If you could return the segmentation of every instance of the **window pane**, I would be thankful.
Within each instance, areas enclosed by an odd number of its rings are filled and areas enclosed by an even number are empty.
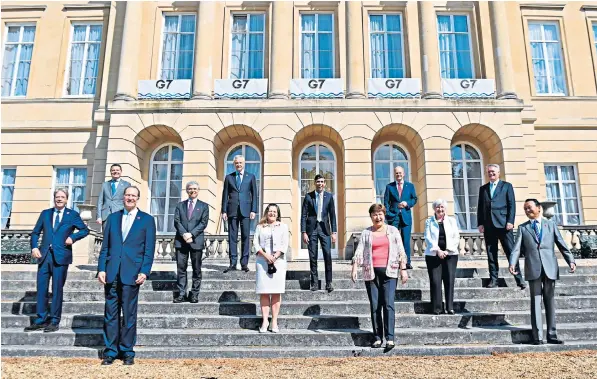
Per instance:
[[[451,156],[452,160],[459,160],[463,159],[462,153],[462,149],[461,145],[456,145],[451,148]]]
[[[395,145],[393,145],[392,148],[392,159],[395,160],[407,160],[407,157],[405,152],[399,146]]]
[[[168,165],[166,164],[155,164],[154,162],[153,166],[152,175],[152,180],[166,180],[167,178],[167,173]]]
[[[260,15],[253,14],[250,18],[250,31],[253,32],[263,32],[264,30],[264,20],[265,16],[262,14],[258,14]]]
[[[60,168],[56,169],[56,184],[64,185],[68,185],[70,180],[70,169],[68,168]]]
[[[3,173],[2,180],[2,184],[6,185],[6,184],[10,185],[14,185],[16,177],[16,169],[2,169],[2,175]]]
[[[333,16],[330,14],[319,14],[318,17],[318,31],[332,31],[332,24]]]
[[[463,170],[463,166],[462,162],[452,162],[452,177],[455,178],[463,178],[464,174]]]
[[[400,15],[387,15],[386,17],[387,31],[391,31],[400,32],[401,30],[401,26]]]
[[[463,15],[455,15],[454,17],[453,15],[454,25],[454,31],[457,32],[468,32],[467,20],[467,16]]]
[[[324,160],[333,161],[335,160],[332,151],[325,146],[321,145],[319,145],[319,160]]]
[[[370,15],[369,20],[370,18],[370,23],[371,31],[376,32],[383,31],[383,16],[381,15]]]
[[[558,179],[558,175],[557,166],[546,166],[548,165],[544,166],[544,170],[546,178],[546,180],[551,181],[559,180]]]
[[[465,145],[465,151],[466,159],[480,159],[480,156],[477,150],[474,148],[468,145]]]
[[[173,181],[178,181],[182,180],[182,168],[183,168],[182,164],[171,164],[170,175],[170,180]]]
[[[301,30],[304,31],[315,31],[315,15],[311,14],[304,14],[302,15],[301,16]]]
[[[304,150],[301,156],[301,161],[310,160],[316,160],[316,145],[313,145]]]
[[[154,197],[158,197],[163,198],[161,197],[166,197],[166,181],[163,181],[153,180],[151,190],[152,198]]]
[[[247,144],[245,148],[245,152],[246,156],[245,157],[246,161],[260,161],[260,157],[256,149],[248,145]]]

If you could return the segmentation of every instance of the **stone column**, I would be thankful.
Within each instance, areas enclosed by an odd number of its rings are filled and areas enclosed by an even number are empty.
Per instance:
[[[141,38],[142,10],[143,2],[131,2],[126,2],[126,10],[122,38],[120,61],[116,94],[114,100],[122,100],[131,101],[136,99],[137,89],[139,58],[139,50]]]
[[[213,78],[212,74],[213,70],[213,46],[214,38],[212,32],[216,27],[216,9],[217,3],[214,1],[199,1],[198,17],[196,28],[196,49],[194,61],[193,82],[193,99],[212,99]]]
[[[347,83],[346,98],[366,98],[365,91],[364,47],[363,34],[362,4],[361,1],[345,1],[346,11],[346,21],[347,49]]]
[[[422,1],[417,3],[419,14],[419,29],[421,45],[422,98],[435,99],[442,98],[441,91],[441,87],[439,51],[436,14],[433,1]]]
[[[491,31],[492,35],[492,41],[494,49],[494,62],[496,77],[496,91],[498,99],[516,99],[517,96],[515,92],[514,77],[509,39],[509,24],[506,11],[506,4],[500,1],[490,1],[489,6]]]
[[[270,60],[269,85],[270,91],[269,98],[276,99],[288,99],[289,85],[292,77],[293,35],[293,2],[289,1],[273,1],[271,49]]]

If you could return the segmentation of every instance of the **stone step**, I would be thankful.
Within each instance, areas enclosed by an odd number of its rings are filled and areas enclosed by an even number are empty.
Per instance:
[[[260,307],[258,302],[202,302],[195,304],[186,303],[176,304],[169,302],[148,302],[140,301],[138,308],[139,314],[171,314],[176,313],[210,315],[260,315]],[[311,301],[284,301],[280,313],[284,315],[318,315],[369,314],[369,301],[326,301],[321,302]],[[454,306],[456,312],[501,312],[523,310],[529,310],[529,299],[509,299],[455,299]],[[578,309],[597,308],[597,296],[575,296],[555,297],[556,309]],[[63,302],[63,312],[79,314],[99,314],[104,312],[104,301],[95,301],[93,302]],[[8,302],[2,301],[1,306],[1,314],[35,314],[35,302]],[[400,301],[395,304],[396,313],[427,313],[431,310],[429,302],[420,301]]]
[[[240,271],[231,272],[226,274],[221,273],[224,267],[219,267],[215,268],[204,265],[202,272],[205,279],[221,279],[226,280],[249,279],[254,279],[255,274],[254,269],[254,264],[249,265],[253,271],[247,273]],[[34,280],[36,277],[36,271],[3,271],[1,280]],[[487,268],[458,268],[456,275],[461,278],[475,278],[479,277],[488,278],[489,274]],[[96,275],[96,267],[85,270],[74,270],[68,272],[68,279],[81,280],[94,279]],[[162,280],[166,279],[173,280],[176,278],[176,267],[172,265],[172,271],[153,271],[149,279],[154,280],[158,279]],[[308,270],[291,270],[287,272],[286,280],[309,280],[310,274]],[[413,278],[428,278],[427,270],[423,268],[409,270],[409,275]],[[597,274],[597,266],[579,266],[576,273],[593,275]],[[500,267],[499,273],[500,277],[507,278],[511,277],[507,267]],[[351,274],[349,270],[339,270],[334,272],[335,276],[342,277],[347,277]],[[567,274],[569,270],[567,266],[560,266],[560,274]],[[320,279],[324,279],[325,275],[323,271],[318,274]]]
[[[454,315],[396,314],[396,328],[459,328],[471,326],[525,325],[531,322],[530,311],[512,311],[514,312],[478,313],[462,313]],[[256,330],[261,324],[261,317],[256,315],[225,316],[217,315],[176,314],[172,315],[138,315],[138,328],[143,329],[161,328],[166,329],[221,329],[225,330],[238,329],[247,329]],[[317,316],[287,315],[279,317],[278,323],[281,329],[371,329],[371,321],[369,313],[361,315],[323,315]],[[61,327],[66,328],[103,328],[104,314],[62,314]],[[584,310],[558,310],[556,314],[558,323],[583,323],[594,322],[597,309],[586,309]],[[36,317],[32,315],[23,315],[1,314],[1,328],[23,328],[31,324]]]
[[[368,300],[366,290],[360,289],[336,289],[331,294],[325,291],[289,290],[283,295],[283,301],[335,301]],[[459,287],[454,290],[455,298],[462,300],[473,299],[529,299],[529,290],[508,287],[500,288],[467,288]],[[199,295],[199,301],[206,302],[256,301],[258,297],[254,290],[223,291],[219,290],[202,290]],[[63,292],[64,300],[69,302],[100,301],[106,299],[103,289],[98,288],[93,290],[83,291],[67,290]],[[556,286],[556,296],[576,296],[597,294],[597,285],[572,285],[568,286]],[[398,288],[395,293],[395,301],[412,300],[430,300],[430,290],[426,288],[416,288],[406,289]],[[11,301],[32,302],[36,301],[36,291],[21,291],[3,290],[1,296],[2,301]],[[171,301],[174,297],[174,291],[141,291],[139,301],[156,301],[160,302]]]
[[[369,346],[373,339],[371,332],[360,329],[313,330],[301,330],[283,329],[278,333],[260,333],[256,331],[243,329],[229,330],[223,333],[221,329],[137,329],[137,344],[143,346],[177,347],[188,346],[265,346],[358,346]],[[486,326],[481,328],[473,327],[463,329],[441,328],[415,328],[396,330],[396,345],[433,345],[478,343],[499,344],[528,342],[532,339],[530,326]],[[102,329],[62,329],[53,333],[34,332],[29,334],[21,329],[2,329],[2,345],[93,346],[100,346],[103,342]],[[558,324],[558,337],[568,341],[597,339],[597,323],[584,323],[580,324]]]

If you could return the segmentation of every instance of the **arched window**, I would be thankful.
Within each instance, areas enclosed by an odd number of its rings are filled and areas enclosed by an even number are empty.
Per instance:
[[[405,174],[405,180],[410,182],[410,177],[409,160],[406,151],[400,146],[394,143],[382,144],[377,148],[374,154],[374,175],[376,194],[376,202],[383,204],[385,188],[388,184],[394,181],[394,169],[397,165],[403,167]]]
[[[258,150],[254,147],[248,144],[241,144],[232,148],[227,154],[226,159],[225,175],[226,175],[235,171],[233,160],[236,155],[242,155],[245,159],[245,171],[256,176],[258,212],[255,218],[251,223],[251,232],[254,231],[261,216],[261,178],[262,164],[261,157]]]
[[[181,200],[182,190],[183,151],[180,147],[173,145],[164,145],[156,150],[151,159],[150,184],[150,213],[156,221],[157,233],[175,233],[174,224],[174,213],[177,203]]]
[[[452,146],[451,151],[452,172],[454,203],[454,215],[456,216],[460,230],[467,231],[474,231],[477,227],[477,210],[479,189],[483,181],[483,173],[481,156],[478,150],[469,144],[462,143]]]

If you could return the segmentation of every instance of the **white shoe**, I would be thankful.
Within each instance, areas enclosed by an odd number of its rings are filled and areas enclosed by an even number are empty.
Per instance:
[[[278,327],[274,328],[272,326],[271,331],[273,333],[279,333],[279,329]]]
[[[266,333],[268,330],[268,325],[264,326],[263,325],[258,329],[259,331],[259,333]]]

